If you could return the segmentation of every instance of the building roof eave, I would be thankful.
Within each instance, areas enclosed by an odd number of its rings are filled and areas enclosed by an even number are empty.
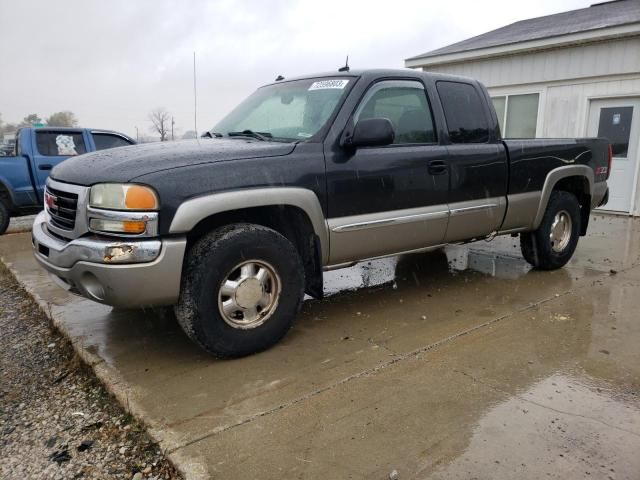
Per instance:
[[[629,24],[550,37],[521,42],[517,42],[495,46],[468,50],[438,55],[413,57],[405,59],[405,67],[416,68],[489,58],[517,54],[525,52],[530,53],[534,51],[558,48],[580,44],[604,41],[623,37],[640,36],[640,22]]]

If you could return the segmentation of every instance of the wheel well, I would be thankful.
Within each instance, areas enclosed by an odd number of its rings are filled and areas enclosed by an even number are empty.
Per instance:
[[[300,255],[305,269],[306,286],[305,291],[316,298],[322,298],[322,267],[320,241],[313,228],[311,221],[303,210],[297,207],[286,205],[275,205],[269,206],[255,207],[218,213],[205,218],[198,223],[187,235],[187,249],[205,234],[224,225],[235,223],[249,223],[261,225],[272,229],[280,233],[292,243]]]
[[[4,184],[0,183],[0,200],[2,200],[9,209],[12,210],[12,204],[13,204],[11,196],[9,192],[9,191]]]
[[[586,235],[588,225],[590,216],[591,202],[590,185],[587,178],[583,176],[572,176],[560,179],[554,186],[553,190],[559,190],[571,193],[577,198],[581,208],[581,235]]]

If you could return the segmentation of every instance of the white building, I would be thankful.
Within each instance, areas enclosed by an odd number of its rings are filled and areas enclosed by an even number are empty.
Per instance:
[[[493,99],[505,137],[569,137],[600,136],[609,138],[614,145],[614,160],[610,181],[610,199],[606,209],[640,216],[640,0],[614,0],[586,8],[518,22],[478,36],[404,60],[407,67],[467,76],[478,79],[486,85]]]

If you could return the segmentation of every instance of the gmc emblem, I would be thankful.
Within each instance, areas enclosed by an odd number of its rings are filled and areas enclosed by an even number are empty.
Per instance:
[[[54,211],[58,209],[57,202],[57,197],[56,197],[48,192],[45,192],[44,198],[45,200],[45,204],[48,208],[50,210]]]

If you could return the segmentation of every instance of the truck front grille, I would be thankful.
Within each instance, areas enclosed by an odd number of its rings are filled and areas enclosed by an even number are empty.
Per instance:
[[[62,230],[73,231],[75,227],[78,202],[78,195],[74,193],[66,192],[46,186],[45,195],[45,203],[47,211],[50,217],[50,221],[52,225]]]

